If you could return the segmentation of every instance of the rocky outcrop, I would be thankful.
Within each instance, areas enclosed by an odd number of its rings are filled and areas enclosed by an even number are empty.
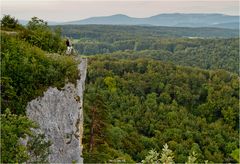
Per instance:
[[[64,88],[60,90],[51,87],[44,93],[43,97],[40,97],[29,102],[27,108],[27,116],[38,124],[41,132],[45,134],[46,138],[52,142],[50,149],[51,153],[49,156],[49,163],[70,163],[74,162],[81,163],[83,162],[82,153],[83,118],[83,111],[82,107],[83,103],[83,94],[87,68],[87,59],[81,59],[81,62],[78,66],[80,79],[77,80],[76,86],[70,83],[66,84]]]

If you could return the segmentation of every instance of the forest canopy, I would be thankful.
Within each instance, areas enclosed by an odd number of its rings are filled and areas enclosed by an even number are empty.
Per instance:
[[[209,71],[191,67],[175,66],[177,65],[144,58],[131,59],[119,58],[115,58],[110,55],[101,55],[89,58],[89,64],[86,89],[84,100],[85,117],[84,128],[84,158],[86,162],[107,162],[121,159],[127,162],[141,162],[152,148],[160,153],[163,146],[166,142],[175,155],[174,162],[182,163],[186,162],[189,156],[193,151],[198,154],[196,162],[202,163],[207,160],[216,163],[220,163],[237,162],[232,158],[231,153],[239,148],[238,132],[239,122],[238,123],[239,82],[238,75],[223,70]],[[117,56],[121,56],[120,52]]]

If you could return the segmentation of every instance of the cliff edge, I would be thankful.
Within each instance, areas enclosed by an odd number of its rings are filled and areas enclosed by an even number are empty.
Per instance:
[[[46,138],[51,141],[52,144],[50,148],[51,153],[48,158],[50,163],[70,163],[74,162],[81,163],[83,162],[82,153],[83,118],[83,95],[86,75],[87,69],[87,59],[82,59],[78,66],[79,74],[80,79],[78,79],[76,85],[69,83],[66,84],[63,89],[59,90],[51,87],[44,93],[43,97],[39,97],[35,99],[28,103],[27,110],[27,116],[32,120],[36,122],[39,126],[40,131],[45,134]]]

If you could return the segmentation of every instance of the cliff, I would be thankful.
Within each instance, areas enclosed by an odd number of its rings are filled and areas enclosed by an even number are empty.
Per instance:
[[[51,153],[49,156],[49,163],[69,163],[76,162],[81,163],[83,162],[82,153],[83,118],[83,110],[82,106],[83,102],[83,94],[86,75],[87,69],[87,59],[82,59],[78,66],[80,79],[77,80],[76,87],[74,84],[68,83],[60,90],[51,87],[44,93],[43,97],[39,97],[35,99],[28,103],[27,110],[27,116],[38,124],[40,128],[40,131],[44,133],[47,139],[51,141],[52,144],[50,148]]]

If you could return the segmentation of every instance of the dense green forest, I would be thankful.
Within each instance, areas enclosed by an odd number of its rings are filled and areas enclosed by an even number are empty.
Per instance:
[[[163,158],[167,153],[176,163],[183,163],[191,161],[189,156],[197,162],[232,163],[239,162],[239,46],[238,31],[213,28],[185,28],[163,27],[91,25],[78,26],[70,25],[49,27],[46,22],[36,17],[32,18],[26,26],[21,26],[15,18],[5,14],[1,21],[1,163],[18,163],[29,162],[46,163],[51,143],[44,140],[44,135],[36,135],[30,129],[38,126],[25,116],[27,102],[41,95],[49,86],[61,88],[68,81],[74,83],[78,77],[77,63],[74,57],[64,55],[65,47],[63,37],[69,37],[80,55],[88,56],[88,70],[84,98],[84,114],[83,155],[85,163],[105,163],[138,162],[149,163],[156,162],[163,163]],[[24,138],[28,135],[32,137],[28,144],[23,146],[20,142],[20,138]],[[36,157],[37,161],[29,161],[29,152]]]
[[[37,161],[28,161],[31,162],[47,162],[46,158],[49,152],[48,148],[50,143],[44,141],[44,135],[35,135],[29,128],[37,128],[36,124],[28,119],[25,115],[27,103],[33,99],[43,94],[50,86],[59,88],[63,87],[67,80],[74,83],[78,77],[77,64],[73,57],[56,54],[58,53],[63,54],[65,47],[59,30],[52,31],[46,22],[36,17],[33,17],[26,27],[21,26],[15,18],[7,15],[1,19],[1,100],[1,163],[21,163],[29,160],[29,152],[36,157]],[[20,144],[20,138],[24,138],[28,135],[33,137],[26,146]]]
[[[231,153],[239,148],[239,124],[238,120],[239,96],[239,80],[237,74],[227,72],[223,70],[209,71],[191,67],[184,67],[145,58],[131,59],[125,59],[115,58],[108,55],[104,56],[98,56],[89,58],[89,64],[84,102],[85,119],[84,126],[84,158],[85,162],[108,162],[116,160],[131,162],[141,162],[152,148],[160,153],[163,146],[166,142],[175,155],[175,162],[182,163],[186,161],[189,154],[193,151],[197,154],[197,162],[203,162],[207,160],[210,162],[220,163],[237,162],[231,157]]]
[[[72,37],[75,47],[79,53],[88,56],[97,55],[89,58],[89,63],[86,89],[84,101],[85,116],[84,129],[84,162],[135,162],[148,161],[149,152],[163,152],[163,145],[168,144],[169,148],[173,151],[174,161],[182,163],[188,161],[190,155],[195,152],[196,162],[236,162],[236,155],[239,150],[238,142],[239,128],[238,116],[239,88],[238,72],[239,68],[239,46],[238,31],[232,35],[223,33],[224,29],[204,29],[153,27],[88,25],[90,26],[62,26],[64,36]]]
[[[142,56],[164,61],[168,61],[179,65],[190,66],[195,66],[206,69],[223,69],[237,73],[238,73],[239,57],[239,40],[237,31],[231,35],[229,35],[229,31],[224,29],[204,28],[200,29],[196,28],[177,28],[155,27],[121,26],[103,26],[99,25],[77,26],[67,26],[57,27],[62,29],[64,37],[65,35],[73,39],[75,49],[81,54],[85,55],[108,54],[113,55],[122,54],[123,51],[127,51],[124,57],[130,57],[130,58]],[[221,38],[224,33],[228,33],[225,37],[236,37],[234,38]],[[195,35],[199,37],[194,38]]]
[[[139,38],[166,37],[189,37],[212,38],[227,38],[238,37],[240,31],[235,30],[216,28],[199,28],[177,27],[172,27],[150,26],[134,26],[114,25],[65,25],[61,26],[53,26],[53,28],[57,28],[62,27],[62,35],[67,36],[74,38],[81,38],[96,39],[100,41],[106,41],[111,42],[121,40],[126,40],[137,37]]]

